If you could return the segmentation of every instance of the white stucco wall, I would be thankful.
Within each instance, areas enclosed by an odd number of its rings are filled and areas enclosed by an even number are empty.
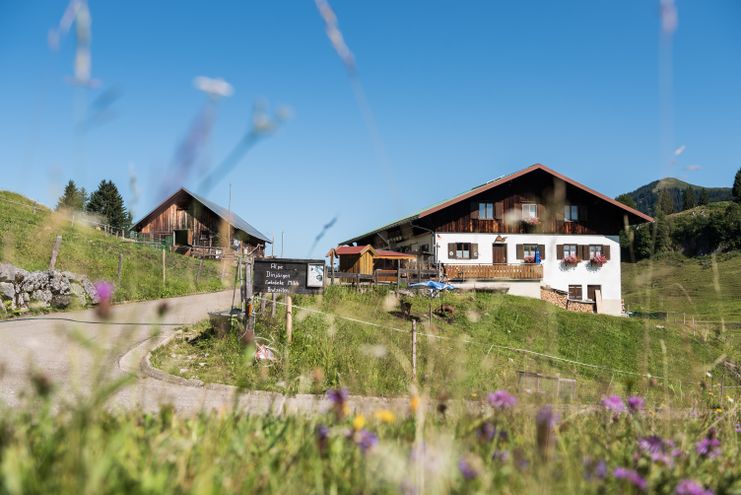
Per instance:
[[[523,263],[516,259],[516,244],[545,244],[545,258],[542,263],[544,276],[541,284],[557,289],[568,291],[568,286],[574,284],[582,285],[582,292],[586,299],[588,285],[602,285],[602,312],[609,314],[621,314],[621,277],[619,236],[585,235],[519,234],[479,234],[457,233],[440,233],[436,235],[438,259],[440,263],[463,264],[493,264],[493,245],[497,236],[502,235],[507,245],[507,263]],[[610,246],[610,259],[601,267],[595,268],[587,261],[580,262],[577,266],[566,268],[561,261],[556,259],[556,248],[557,244],[598,244]],[[448,243],[469,242],[478,244],[478,259],[472,260],[449,259],[447,249]]]

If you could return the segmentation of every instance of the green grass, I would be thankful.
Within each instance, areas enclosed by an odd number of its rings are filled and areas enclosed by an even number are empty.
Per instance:
[[[116,238],[78,223],[74,226],[67,215],[51,211],[15,193],[0,190],[0,262],[8,262],[30,271],[47,269],[56,236],[61,234],[62,242],[56,265],[57,269],[86,275],[92,280],[108,280],[117,285],[114,297],[116,301],[146,300],[198,292],[213,291],[228,287],[231,279],[231,270],[226,270],[226,280],[221,280],[222,264],[212,261],[204,261],[199,269],[199,260],[170,253],[166,256],[166,284],[162,280],[162,265],[161,250]],[[117,282],[118,259],[120,254],[124,255],[121,283]]]
[[[456,307],[456,315],[449,321],[434,316],[431,330],[427,316],[430,299],[424,296],[413,297],[413,313],[419,317],[418,331],[433,334],[442,338],[418,337],[418,385],[434,395],[477,397],[496,387],[517,387],[517,370],[577,378],[578,400],[594,400],[610,389],[625,390],[639,389],[646,393],[664,393],[652,388],[653,382],[637,375],[668,376],[672,393],[681,398],[694,397],[698,390],[697,384],[727,346],[722,339],[709,336],[706,341],[671,324],[657,329],[656,322],[596,315],[570,313],[542,301],[498,294],[472,292],[446,295],[433,303],[436,309],[442,302]],[[283,330],[283,311],[273,321],[267,314],[257,318],[257,335],[273,339],[282,359],[273,367],[262,368],[253,364],[252,353],[239,344],[235,335],[219,338],[208,332],[206,323],[195,329],[203,335],[190,344],[185,336],[154,352],[154,364],[173,374],[205,381],[234,384],[242,387],[292,392],[320,392],[332,387],[345,387],[358,394],[393,396],[407,393],[412,385],[410,366],[411,343],[409,322],[395,316],[396,302],[393,295],[382,290],[360,294],[344,288],[330,288],[323,297],[307,296],[299,298],[297,304],[323,313],[294,310],[293,342],[288,346]],[[593,369],[495,346],[509,346],[605,368]],[[402,330],[396,331],[345,320],[340,315]]]
[[[741,323],[741,255],[737,253],[726,253],[715,256],[688,258],[678,255],[673,255],[651,260],[622,264],[623,294],[626,306],[629,310],[640,311],[663,311],[675,313],[674,317],[679,320],[693,317],[697,320],[719,321],[723,319]]]
[[[690,416],[672,417],[655,411],[656,403],[647,402],[645,412],[614,415],[599,407],[591,412],[566,412],[538,426],[534,416],[540,405],[522,397],[512,410],[498,410],[487,407],[477,414],[453,415],[440,413],[439,401],[422,399],[416,411],[367,417],[321,414],[310,417],[245,416],[230,410],[188,417],[164,406],[156,415],[137,411],[110,413],[100,406],[117,387],[106,383],[83,398],[56,407],[42,376],[36,376],[18,407],[0,409],[0,493],[173,494],[270,493],[345,494],[423,493],[427,494],[498,493],[511,494],[574,493],[641,493],[613,474],[617,468],[633,469],[646,481],[648,493],[674,494],[680,481],[690,479],[718,493],[741,493],[741,475],[736,464],[741,453],[737,408],[711,411],[703,409]],[[652,434],[672,442],[679,453],[668,462],[653,459],[639,441]],[[695,448],[712,427],[720,443],[715,456],[703,457]],[[604,461],[603,477],[593,468]],[[486,428],[496,428],[497,435],[485,436]],[[375,440],[361,448],[362,438]]]

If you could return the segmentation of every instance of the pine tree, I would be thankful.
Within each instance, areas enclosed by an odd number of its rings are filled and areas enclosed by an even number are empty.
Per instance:
[[[694,190],[692,187],[688,187],[683,194],[683,210],[687,210],[696,207],[696,200]]]
[[[69,180],[64,190],[63,194],[59,199],[56,208],[57,210],[64,209],[77,210],[79,211],[85,208],[86,195],[84,188],[78,190],[77,186],[73,180]]]
[[[736,173],[734,181],[732,188],[732,194],[734,199],[736,203],[741,203],[741,167]]]
[[[707,205],[709,202],[709,197],[707,189],[703,188],[702,188],[700,192],[699,198],[697,203],[699,204],[697,205]]]
[[[128,230],[131,224],[131,218],[125,207],[123,199],[114,183],[111,181],[102,180],[99,185],[97,190],[92,193],[87,204],[87,211],[102,215],[105,219],[106,223],[116,230]]]
[[[665,189],[661,189],[659,192],[656,205],[656,213],[662,213],[666,215],[673,213],[675,209],[673,199]]]
[[[633,197],[626,193],[620,195],[616,197],[616,200],[622,203],[631,208],[635,209],[638,207],[637,206]]]

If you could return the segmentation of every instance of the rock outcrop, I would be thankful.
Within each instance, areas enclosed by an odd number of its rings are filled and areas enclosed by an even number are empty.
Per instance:
[[[98,297],[94,286],[87,277],[82,275],[54,270],[30,272],[3,262],[0,266],[0,301],[5,311],[24,312],[32,308],[39,309],[45,309],[49,308],[62,309],[75,305],[82,307],[98,303]]]

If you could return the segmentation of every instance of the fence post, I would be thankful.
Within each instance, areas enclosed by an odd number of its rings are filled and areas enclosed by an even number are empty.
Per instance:
[[[275,318],[276,310],[276,305],[277,295],[274,291],[272,294],[271,314],[271,319]]]
[[[286,295],[286,330],[287,342],[290,344],[292,340],[292,295]]]
[[[118,258],[117,279],[118,286],[122,285],[121,284],[122,275],[123,255],[122,253],[119,253]]]
[[[61,245],[62,239],[61,235],[57,235],[53,246],[50,263],[49,270],[54,270],[55,268],[59,250]]]
[[[412,379],[415,384],[417,380],[417,351],[416,347],[417,339],[417,335],[416,320],[412,318]]]
[[[165,249],[163,246],[162,253],[162,282],[164,286],[166,283],[166,254]]]

